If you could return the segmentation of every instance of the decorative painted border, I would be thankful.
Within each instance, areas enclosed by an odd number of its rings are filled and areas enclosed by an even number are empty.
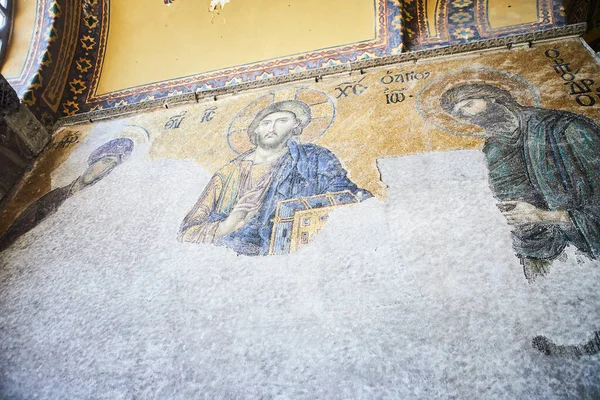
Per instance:
[[[405,24],[403,28],[404,40],[407,50],[412,51],[437,46],[443,46],[472,41],[518,34],[522,34],[555,26],[563,26],[567,24],[562,0],[538,0],[539,14],[537,22],[494,29],[490,27],[488,19],[488,0],[441,0],[436,22],[437,30],[441,33],[439,37],[429,37],[427,27],[426,0],[402,0],[405,15],[413,15],[417,18],[405,17]]]
[[[553,0],[538,0],[538,21],[533,23],[499,28],[494,29],[489,25],[488,10],[488,4],[489,0],[476,0],[476,11],[475,20],[481,37],[486,38],[513,33],[515,29],[521,30],[542,29],[555,25],[555,14],[553,10]],[[566,20],[562,22],[566,24]]]
[[[109,0],[84,0],[79,21],[79,33],[74,43],[76,47],[74,55],[70,63],[70,69],[67,81],[68,87],[63,96],[61,109],[57,111],[62,116],[68,116],[83,112],[89,111],[93,108],[87,103],[91,85],[96,82],[101,71],[98,67],[100,61],[104,54],[108,34],[109,22],[109,10],[110,4]]]
[[[565,37],[575,37],[582,36],[586,31],[586,23],[556,27],[545,30],[472,42],[455,44],[450,46],[425,49],[413,52],[387,56],[379,58],[358,61],[344,65],[327,67],[289,74],[268,79],[253,81],[206,91],[173,96],[165,99],[155,99],[144,102],[126,105],[118,107],[88,112],[60,119],[54,127],[55,130],[65,126],[110,119],[153,109],[169,107],[180,104],[187,104],[209,99],[217,100],[220,96],[237,93],[247,90],[312,79],[318,82],[325,76],[362,73],[365,69],[397,64],[410,63],[420,60],[450,56],[471,52],[499,48],[510,48],[515,45],[522,44],[532,45],[536,42],[545,41]]]
[[[62,47],[69,41],[62,38],[66,35],[65,30],[68,21],[72,21],[78,14],[81,7],[77,8],[76,4],[81,0],[38,0],[38,16],[36,22],[34,35],[38,37],[30,47],[26,63],[32,63],[31,69],[27,71],[28,76],[23,76],[22,86],[17,86],[18,82],[13,84],[19,88],[18,92],[22,102],[28,105],[30,109],[41,121],[44,125],[51,126],[59,116],[56,112],[56,105],[48,104],[48,98],[43,99],[46,89],[53,88],[57,91],[56,100],[60,101],[60,97],[65,87],[57,88],[61,84],[57,83],[49,84],[56,79],[55,75],[57,71],[65,76],[69,71],[70,60],[65,58],[65,53]],[[70,33],[71,38],[76,37],[77,31]]]
[[[86,92],[84,104],[77,104],[78,111],[73,107],[65,111],[67,115],[84,109],[93,110],[152,100],[180,94],[212,90],[216,88],[280,76],[293,72],[302,71],[334,65],[341,65],[358,60],[374,58],[401,52],[402,45],[400,32],[401,26],[399,2],[393,0],[374,0],[375,7],[376,37],[372,40],[323,49],[235,67],[135,87],[104,94],[97,94],[98,83],[102,68],[108,34],[108,1],[104,1],[99,34],[96,40],[98,57],[95,61],[94,75],[90,81],[90,88]]]
[[[75,52],[79,29],[80,14],[78,10],[82,9],[82,4],[81,0],[71,0],[71,4],[67,4],[67,8],[64,13],[64,18],[62,34],[60,40],[60,46],[55,54],[57,62],[53,73],[45,87],[42,97],[46,104],[55,112],[56,112],[60,104],[63,93],[66,89],[69,71]]]
[[[587,22],[588,26],[588,31],[584,37],[589,46],[596,51],[600,51],[600,4],[598,1],[582,0],[571,0],[566,2],[566,13],[569,23],[576,23]]]
[[[423,17],[417,17],[419,37],[423,40],[429,43],[443,43],[448,41],[450,37],[448,29],[448,25],[443,23],[448,13],[448,0],[439,0],[438,12],[434,19],[438,36],[431,36],[430,34],[428,17],[426,9],[427,5],[427,1],[416,1],[418,12],[416,15]]]
[[[71,78],[78,41],[81,34],[81,27],[80,22],[90,9],[90,4],[97,3],[98,0],[37,0],[37,11],[32,40],[29,47],[24,67],[19,77],[8,81],[18,93],[23,103],[27,104],[31,111],[47,126],[52,126],[58,118],[67,115],[61,107],[65,101],[64,97],[71,97]]]
[[[486,35],[499,36],[530,33],[547,25],[562,26],[565,22],[562,0],[539,0],[547,6],[554,4],[553,10],[545,9],[542,23],[518,26],[499,32],[475,26],[475,4],[486,0],[441,0],[437,18],[439,37],[431,38],[418,25],[423,21],[425,0],[375,0],[377,16],[377,32],[375,40],[321,50],[160,82],[101,95],[96,94],[108,37],[110,0],[38,0],[38,12],[34,39],[23,71],[18,81],[12,80],[22,99],[47,126],[64,116],[73,116],[105,109],[118,108],[117,114],[123,112],[125,106],[148,102],[150,107],[189,99],[196,100],[229,87],[236,91],[249,87],[269,86],[280,81],[291,81],[324,75],[329,71],[344,72],[376,63],[383,65],[402,61],[389,61],[406,49],[416,50],[476,41]],[[79,22],[77,27],[65,32],[66,21]],[[415,59],[423,56],[413,54],[404,59]]]

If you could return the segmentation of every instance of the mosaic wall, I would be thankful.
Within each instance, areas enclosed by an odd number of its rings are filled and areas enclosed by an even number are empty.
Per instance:
[[[535,31],[566,24],[561,1],[542,0],[525,2],[527,7],[519,6],[519,12],[499,19],[509,8],[508,2],[498,0],[494,2],[457,0],[432,2],[420,1],[375,0],[373,7],[374,35],[372,39],[321,49],[315,49],[291,56],[287,54],[265,61],[258,60],[249,64],[218,69],[208,72],[197,71],[185,77],[173,76],[168,79],[163,78],[131,87],[122,87],[102,94],[99,90],[108,44],[109,30],[110,20],[110,2],[106,0],[39,0],[35,31],[26,64],[20,77],[11,80],[11,84],[17,89],[24,101],[44,123],[50,124],[60,117],[169,97],[175,95],[207,90],[291,74],[319,68],[344,65],[357,60],[366,60],[399,53],[404,50],[409,51]]]
[[[118,119],[63,128],[0,215],[2,301],[7,305],[0,334],[6,371],[0,393],[23,398],[33,391],[48,397],[90,397],[100,392],[110,399],[143,392],[143,397],[194,398],[200,394],[259,397],[271,389],[284,397],[373,398],[508,398],[571,398],[575,392],[592,399],[598,393],[600,212],[600,65],[578,38],[417,63],[268,88]],[[93,367],[81,369],[82,362],[92,359]]]
[[[423,63],[308,85],[300,84],[178,109],[167,110],[124,120],[128,128],[122,131],[91,134],[103,126],[68,128],[58,133],[52,150],[41,160],[29,184],[4,213],[2,228],[6,230],[17,215],[21,216],[9,231],[10,240],[16,240],[21,232],[27,231],[73,194],[104,177],[139,150],[135,140],[142,140],[147,159],[194,160],[214,174],[181,222],[180,241],[224,245],[243,255],[285,254],[307,244],[326,221],[328,213],[335,208],[357,203],[374,196],[385,199],[385,185],[379,180],[376,159],[432,151],[481,148],[486,155],[490,170],[490,183],[510,223],[533,223],[533,230],[517,235],[516,250],[520,257],[547,260],[555,259],[568,244],[573,244],[593,258],[599,255],[596,212],[597,179],[591,171],[596,171],[597,124],[588,118],[597,118],[600,88],[593,78],[596,71],[589,54],[583,54],[578,41],[566,41],[556,45],[548,45],[481,58],[476,56],[470,68],[455,68],[446,62]],[[48,171],[67,165],[71,153],[90,152],[86,167],[67,186],[57,187]],[[44,198],[33,203],[32,192],[47,192]],[[574,222],[569,231],[558,228],[562,222]],[[540,226],[549,224],[552,228],[541,231]],[[137,139],[126,136],[135,130]]]

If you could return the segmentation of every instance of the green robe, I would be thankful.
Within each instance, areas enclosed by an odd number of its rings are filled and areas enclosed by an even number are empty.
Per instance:
[[[514,246],[518,256],[551,260],[559,256],[568,244],[572,244],[595,260],[600,258],[600,126],[590,119],[581,115],[564,111],[530,108],[515,109],[520,121],[519,128],[511,136],[495,136],[487,139],[483,149],[488,163],[490,184],[497,198],[501,200],[518,200],[525,201],[545,210],[566,210],[572,221],[570,225],[532,223],[518,226],[514,232]]]

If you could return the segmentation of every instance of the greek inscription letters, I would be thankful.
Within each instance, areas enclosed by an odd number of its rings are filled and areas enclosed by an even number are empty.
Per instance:
[[[339,98],[343,96],[347,97],[352,94],[357,96],[362,94],[368,87],[363,85],[361,82],[366,78],[364,77],[358,81],[344,82],[337,86],[335,90],[339,92],[335,98]]]
[[[386,98],[386,104],[395,104],[403,102],[406,98],[405,94],[402,92],[405,88],[401,89],[398,89],[390,91],[389,89],[385,89],[384,93]]]
[[[61,148],[68,148],[75,144],[79,142],[79,131],[75,132],[70,132],[65,135],[62,139],[62,140],[57,143],[56,143],[55,147],[56,149]]]
[[[553,69],[562,79],[569,88],[568,94],[575,97],[575,101],[581,106],[588,107],[596,104],[596,99],[593,95],[595,81],[591,79],[577,79],[577,75],[580,70],[578,69],[574,71],[571,68],[570,63],[565,62],[564,58],[560,58],[560,51],[556,48],[546,50],[545,55],[553,61]],[[596,95],[600,97],[600,87],[596,89]]]
[[[426,80],[431,76],[431,72],[417,72],[413,71],[407,72],[400,72],[393,75],[391,71],[387,71],[385,75],[380,79],[381,83],[388,85],[394,83],[406,83],[415,80]]]
[[[187,111],[182,111],[182,112],[170,118],[167,122],[164,127],[164,130],[178,129],[185,118],[185,113],[186,115]]]
[[[217,108],[217,106],[212,106],[214,107],[207,108],[204,112],[203,116],[200,123],[202,123],[207,122],[212,120],[216,112]]]

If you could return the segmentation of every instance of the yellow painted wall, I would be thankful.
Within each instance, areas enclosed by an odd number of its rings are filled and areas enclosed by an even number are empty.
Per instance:
[[[538,21],[538,2],[543,0],[480,0],[487,1],[488,20],[491,28],[495,29],[517,25],[533,23]],[[426,17],[429,36],[434,37],[438,36],[437,23],[440,13],[440,6],[444,9],[446,5],[439,0],[421,0],[423,3],[423,8]],[[462,2],[468,6],[473,6],[472,2]],[[456,21],[450,20],[449,23],[452,24]]]
[[[8,79],[17,78],[20,74],[26,61],[30,44],[34,33],[37,4],[37,0],[17,0],[15,3],[15,15],[13,29],[6,59],[1,71],[4,77]]]
[[[194,0],[178,0],[170,6],[165,6],[162,1],[136,0],[112,0],[110,4],[110,27],[105,59],[98,89],[98,95],[125,88],[209,71],[307,51],[366,40],[374,38],[375,17],[374,0],[232,0],[219,15],[213,16],[208,10],[208,1]]]
[[[537,21],[538,19],[537,5],[539,0],[488,0],[488,17],[491,27],[494,29],[515,25],[533,23]]]
[[[426,6],[425,11],[427,16],[428,24],[429,36],[434,37],[438,35],[436,24],[437,17],[438,11],[439,13],[440,0],[428,0]]]

